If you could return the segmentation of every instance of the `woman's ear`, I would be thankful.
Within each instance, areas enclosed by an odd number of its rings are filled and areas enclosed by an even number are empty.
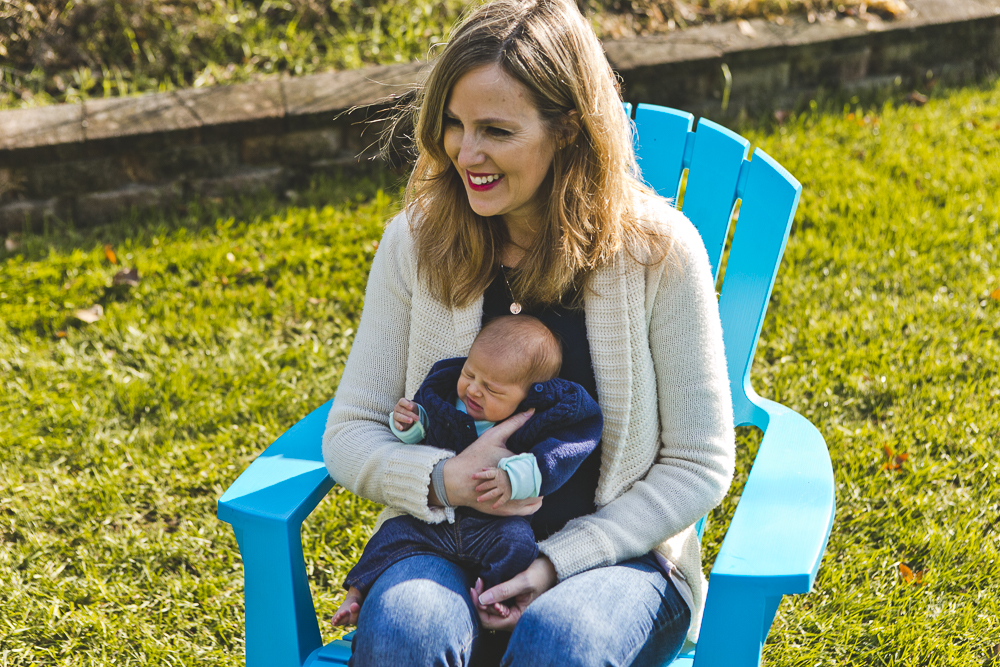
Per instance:
[[[581,124],[579,112],[575,109],[566,113],[562,120],[562,125],[559,140],[557,143],[559,149],[565,148],[575,142],[579,135],[581,128]]]

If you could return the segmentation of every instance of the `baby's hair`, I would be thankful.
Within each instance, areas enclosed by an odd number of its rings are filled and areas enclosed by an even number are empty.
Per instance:
[[[473,343],[473,347],[480,347],[494,359],[501,363],[510,363],[521,380],[526,383],[547,381],[557,376],[561,368],[562,360],[562,345],[556,334],[537,318],[527,315],[510,315],[498,317],[489,321],[480,331]]]

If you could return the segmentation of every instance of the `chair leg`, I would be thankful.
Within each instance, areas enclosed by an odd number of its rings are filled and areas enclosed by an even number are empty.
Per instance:
[[[771,600],[759,592],[730,585],[728,581],[721,581],[716,578],[710,585],[695,658],[695,667],[758,667],[761,662],[762,645],[767,632],[762,633],[768,607],[772,618],[778,604],[769,605],[765,603]]]
[[[777,596],[769,596],[764,598],[764,605],[762,629],[761,640],[761,644],[765,643],[772,625],[774,618],[783,596],[779,595]]]
[[[233,527],[244,563],[246,662],[247,667],[301,667],[310,654],[322,645],[321,638],[306,574],[299,527],[277,522],[254,523],[250,530]]]

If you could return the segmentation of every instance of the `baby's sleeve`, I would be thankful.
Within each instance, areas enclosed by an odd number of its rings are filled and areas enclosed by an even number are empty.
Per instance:
[[[405,430],[400,430],[396,427],[392,412],[389,415],[389,423],[392,433],[405,444],[417,444],[421,442],[425,439],[428,420],[427,415],[423,407],[418,404],[419,421],[411,425],[411,427]]]

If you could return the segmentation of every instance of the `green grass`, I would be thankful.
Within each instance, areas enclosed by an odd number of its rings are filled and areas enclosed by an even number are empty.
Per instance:
[[[363,297],[365,274],[384,221],[397,205],[398,187],[378,178],[318,184],[292,205],[261,197],[169,219],[131,219],[109,227],[24,236],[15,252],[0,251],[0,605],[0,664],[237,665],[242,657],[242,570],[232,532],[214,517],[215,501],[243,467],[283,430],[334,393]],[[805,189],[757,352],[753,378],[759,392],[798,410],[818,425],[830,448],[837,484],[837,519],[814,593],[783,601],[764,655],[768,665],[986,666],[1000,638],[1000,465],[995,456],[1000,433],[1000,302],[989,295],[1000,287],[1000,226],[994,195],[1000,183],[1000,82],[982,87],[939,92],[926,106],[807,111],[785,122],[740,128],[801,180]],[[339,600],[339,581],[358,554],[377,507],[335,491],[307,522],[302,536],[319,615],[328,619]],[[752,431],[741,431],[738,484],[713,517],[705,544],[712,559],[758,441]],[[111,277],[124,266],[139,268],[139,287],[113,286]],[[84,325],[72,313],[99,302],[104,319]],[[886,448],[909,455],[897,470],[885,470]],[[898,565],[925,572],[921,586],[905,582]],[[112,244],[120,265],[109,264],[103,245]]]
[[[478,0],[381,0],[372,3],[355,0],[222,0],[0,0],[0,109],[21,107],[242,81],[278,74],[294,75],[424,59],[436,44],[446,40],[447,32],[467,6],[478,4]],[[888,17],[906,7],[902,0],[577,0],[603,38],[668,31],[700,23],[737,18],[773,17],[810,11],[836,15],[837,11],[857,13],[862,6]]]

